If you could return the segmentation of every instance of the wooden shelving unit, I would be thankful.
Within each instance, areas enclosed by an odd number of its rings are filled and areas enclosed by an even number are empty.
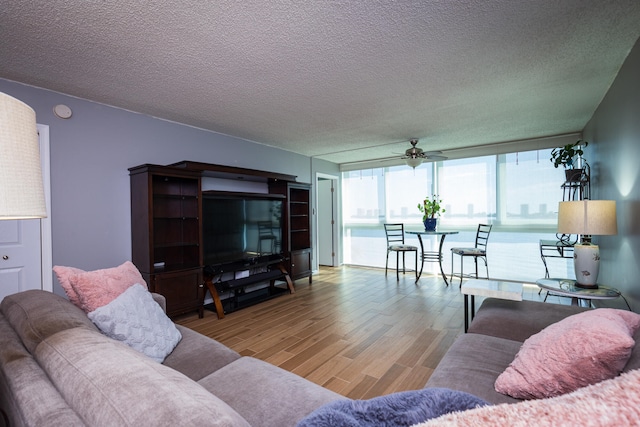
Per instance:
[[[307,184],[277,181],[270,184],[270,192],[285,195],[287,199],[284,215],[286,235],[283,241],[285,254],[288,259],[286,264],[290,277],[294,280],[306,277],[312,282],[311,256],[311,206],[310,202],[311,186]]]
[[[132,260],[143,276],[151,291],[164,295],[167,300],[167,314],[174,315],[195,310],[202,312],[202,301],[204,289],[202,276],[201,233],[201,213],[200,174],[178,169],[151,165],[143,165],[130,169],[132,228]]]
[[[132,261],[141,272],[151,291],[159,293],[166,297],[168,315],[173,316],[195,310],[202,316],[205,293],[208,288],[215,300],[217,295],[212,278],[204,275],[202,219],[202,177],[209,177],[228,180],[236,179],[265,182],[270,194],[279,194],[285,197],[283,219],[282,256],[268,263],[271,267],[264,273],[237,280],[230,280],[217,284],[235,290],[258,281],[268,281],[273,289],[274,280],[284,279],[290,292],[294,291],[292,279],[308,277],[311,284],[311,222],[310,185],[295,182],[295,176],[197,162],[183,161],[167,166],[145,164],[130,168],[131,194]],[[219,300],[215,301],[217,314],[223,318],[222,306]],[[237,270],[246,270],[248,266],[242,265]]]

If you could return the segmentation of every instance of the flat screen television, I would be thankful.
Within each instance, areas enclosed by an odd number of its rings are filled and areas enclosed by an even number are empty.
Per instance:
[[[283,226],[282,217],[284,196],[265,194],[210,192],[203,192],[202,208],[203,212],[202,226],[203,230],[203,256],[205,265],[217,265],[254,260],[282,254],[282,246]]]

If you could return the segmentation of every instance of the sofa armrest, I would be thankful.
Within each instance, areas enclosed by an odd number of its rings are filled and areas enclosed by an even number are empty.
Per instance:
[[[153,298],[161,307],[166,314],[166,298],[162,295],[157,293],[153,293],[153,291],[151,294]]]

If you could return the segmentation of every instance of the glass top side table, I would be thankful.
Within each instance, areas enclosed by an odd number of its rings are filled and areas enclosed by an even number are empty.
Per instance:
[[[572,305],[578,305],[578,300],[600,300],[615,299],[621,297],[621,293],[616,289],[612,287],[598,284],[598,288],[592,289],[578,287],[575,280],[562,278],[545,278],[536,280],[536,283],[539,287],[548,291],[554,294],[572,298]],[[623,297],[629,309],[631,308]]]

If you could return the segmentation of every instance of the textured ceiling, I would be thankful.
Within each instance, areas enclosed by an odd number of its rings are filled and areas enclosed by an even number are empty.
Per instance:
[[[582,131],[610,85],[640,34],[640,1],[564,0],[409,1],[368,0],[302,1],[268,0],[168,1],[0,0],[0,77],[64,93],[340,163],[388,157],[405,152],[410,138],[419,138],[423,150],[444,150]]]

